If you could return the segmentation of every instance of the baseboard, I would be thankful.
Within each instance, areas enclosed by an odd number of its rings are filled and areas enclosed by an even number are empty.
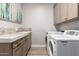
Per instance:
[[[32,47],[45,47],[45,45],[32,45]]]

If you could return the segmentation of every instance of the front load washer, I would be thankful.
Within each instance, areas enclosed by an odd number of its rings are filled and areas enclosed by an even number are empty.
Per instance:
[[[49,40],[46,40],[50,38],[48,38],[50,34],[51,35],[62,35],[64,33],[62,32],[52,31],[48,31],[45,38],[46,48],[47,52],[48,50],[48,45],[47,47],[48,42],[47,41]],[[52,43],[53,45],[53,42]],[[49,53],[48,52],[48,54],[49,54]]]
[[[59,35],[57,36],[58,35],[55,36],[49,35],[48,39],[47,43],[48,41],[47,47],[48,45],[48,55],[53,56],[69,56],[70,54],[70,41],[69,43],[67,39],[70,39],[71,41],[71,38]]]
[[[75,34],[73,33],[77,34],[74,32],[70,31],[70,35],[71,34],[70,36],[68,32],[67,31],[68,35],[64,34],[66,35],[62,34],[64,35],[53,35],[51,34],[47,35],[47,42],[48,44],[47,45],[48,55],[53,56],[79,56],[79,37],[73,35]]]
[[[56,54],[56,44],[55,46],[56,41],[55,43],[52,39],[50,39],[46,42],[49,43],[47,45],[48,55],[51,56],[55,56]]]

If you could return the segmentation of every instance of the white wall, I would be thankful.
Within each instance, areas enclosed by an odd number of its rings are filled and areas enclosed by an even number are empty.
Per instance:
[[[14,28],[21,27],[21,24],[18,24],[14,23],[1,20],[0,21],[0,28]]]
[[[55,28],[53,24],[53,4],[23,4],[23,26],[27,28],[32,28],[32,45],[45,45],[45,36],[47,31],[51,30],[55,31]]]

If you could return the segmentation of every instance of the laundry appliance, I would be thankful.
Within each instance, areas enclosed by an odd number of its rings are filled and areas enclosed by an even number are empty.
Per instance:
[[[47,37],[47,47],[48,55],[53,56],[79,56],[79,31],[75,30],[66,30],[64,33],[60,34],[59,34],[52,32],[52,34],[48,34]]]

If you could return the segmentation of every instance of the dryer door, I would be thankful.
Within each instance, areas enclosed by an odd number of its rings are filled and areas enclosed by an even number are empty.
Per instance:
[[[48,42],[48,55],[51,56],[55,55],[55,41],[54,43],[53,39],[49,39]]]

